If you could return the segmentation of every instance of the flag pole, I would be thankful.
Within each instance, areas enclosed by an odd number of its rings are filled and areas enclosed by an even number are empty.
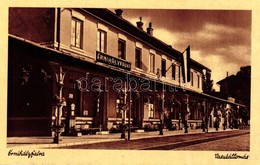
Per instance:
[[[183,54],[190,46],[189,44],[188,47],[181,53]]]

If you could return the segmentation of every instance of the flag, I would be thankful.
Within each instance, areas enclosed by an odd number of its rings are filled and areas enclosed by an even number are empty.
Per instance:
[[[190,46],[188,46],[184,52],[182,54],[182,73],[183,81],[184,83],[189,82],[190,82]]]

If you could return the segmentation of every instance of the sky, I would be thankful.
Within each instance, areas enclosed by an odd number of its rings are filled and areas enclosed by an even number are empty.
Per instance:
[[[226,77],[228,71],[228,75],[236,74],[240,69],[241,66],[251,65],[251,10],[177,10],[149,9],[123,9],[123,17],[135,25],[141,16],[144,24],[144,29],[146,29],[151,21],[154,29],[153,36],[170,45],[182,53],[190,44],[191,54],[191,58],[211,69],[212,73],[211,73],[214,84],[213,88],[217,91],[219,91],[219,86],[215,84]]]

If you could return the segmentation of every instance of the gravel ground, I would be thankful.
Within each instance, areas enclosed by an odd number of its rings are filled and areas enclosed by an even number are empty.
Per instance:
[[[203,151],[201,150],[210,151],[249,151],[250,146],[249,137],[250,137],[249,134],[245,134],[247,135],[243,135],[239,136],[216,141],[199,144],[173,149],[176,150],[198,150]]]

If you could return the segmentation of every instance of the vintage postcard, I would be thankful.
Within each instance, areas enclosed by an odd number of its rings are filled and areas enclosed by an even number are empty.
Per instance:
[[[1,118],[1,164],[7,164],[205,164],[255,164],[259,161],[257,157],[259,150],[257,112],[258,57],[259,23],[257,19],[259,14],[258,2],[234,1],[187,1],[183,2],[171,1],[135,1],[129,2],[114,1],[110,2],[93,1],[79,2],[64,1],[59,3],[47,2],[8,2],[2,8],[4,26],[1,30],[2,59],[1,64],[1,106],[3,114]]]

